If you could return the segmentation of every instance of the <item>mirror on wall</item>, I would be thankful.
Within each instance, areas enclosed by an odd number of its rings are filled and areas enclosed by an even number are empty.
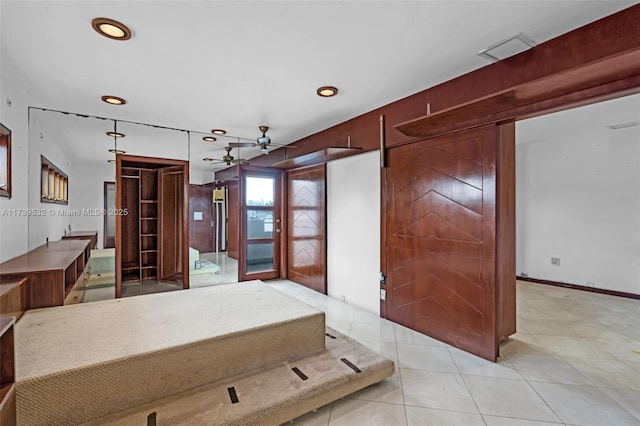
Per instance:
[[[205,157],[219,158],[224,155],[224,142],[216,144],[203,142],[202,136],[184,131],[81,115],[31,108],[29,112],[29,210],[35,213],[29,216],[29,250],[33,250],[49,241],[56,241],[71,233],[86,231],[97,231],[97,242],[87,269],[89,282],[87,288],[101,288],[103,294],[96,298],[113,298],[113,285],[115,281],[115,209],[115,160],[116,152],[124,151],[127,155],[184,160],[190,161],[189,173],[190,193],[190,226],[193,230],[189,252],[190,282],[192,287],[233,282],[237,282],[237,268],[221,249],[220,238],[225,231],[222,227],[226,210],[222,203],[214,203],[213,184],[215,169],[221,169],[201,160]],[[90,300],[95,292],[87,291],[84,298]]]

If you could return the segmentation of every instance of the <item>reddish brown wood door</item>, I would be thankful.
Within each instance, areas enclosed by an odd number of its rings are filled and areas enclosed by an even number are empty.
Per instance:
[[[115,215],[104,215],[103,238],[103,248],[115,248],[115,236],[116,234]],[[116,183],[105,181],[104,184],[104,211],[108,212],[115,210],[116,202]]]
[[[184,171],[182,165],[173,167],[165,167],[158,170],[158,255],[159,259],[158,272],[159,280],[177,283],[183,283],[184,288],[188,288],[189,267],[188,262],[188,247],[185,243],[185,230],[186,213],[184,196],[185,192],[185,186]]]
[[[287,223],[288,227],[288,243],[287,248],[288,256],[288,278],[293,281],[325,294],[327,293],[326,279],[326,166],[322,164],[288,172],[288,203],[287,207],[288,217]]]
[[[496,135],[495,125],[390,149],[388,157],[387,186],[388,199],[386,211],[387,227],[387,317],[394,321],[488,359],[495,360],[497,356],[495,269],[496,214],[495,203],[496,155],[495,150]]]
[[[240,240],[239,231],[239,217],[240,213],[239,208],[239,184],[228,185],[227,198],[227,245],[226,243],[228,257],[238,260],[239,256],[239,250]]]
[[[204,185],[189,185],[189,238],[190,246],[202,253],[209,253],[214,251],[215,227],[215,215],[213,209],[213,184],[206,184]]]

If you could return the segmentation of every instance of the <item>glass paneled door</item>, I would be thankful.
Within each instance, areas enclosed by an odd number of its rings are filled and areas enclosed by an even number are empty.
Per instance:
[[[240,281],[255,279],[274,279],[280,277],[280,246],[282,227],[280,202],[281,198],[280,171],[244,169],[243,174],[241,202],[242,206],[241,211],[242,224],[241,237],[242,244],[240,260]]]

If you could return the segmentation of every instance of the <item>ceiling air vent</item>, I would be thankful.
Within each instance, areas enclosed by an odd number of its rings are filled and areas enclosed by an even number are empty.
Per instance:
[[[510,37],[495,44],[485,49],[478,52],[478,55],[483,57],[493,62],[497,62],[527,50],[537,45],[534,41],[524,34],[520,33],[520,34]]]
[[[640,122],[628,122],[626,123],[622,123],[611,125],[606,127],[611,130],[617,130],[634,127],[640,125]]]

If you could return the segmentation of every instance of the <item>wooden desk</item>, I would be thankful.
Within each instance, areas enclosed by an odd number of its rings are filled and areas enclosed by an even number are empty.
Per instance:
[[[97,248],[98,235],[98,231],[73,231],[68,233],[62,237],[63,240],[86,239],[91,241],[90,249],[94,249]]]
[[[27,309],[64,305],[66,303],[76,303],[81,300],[84,290],[85,249],[89,246],[86,241],[84,248],[72,248],[67,244],[55,244],[63,242],[54,242],[0,264],[0,277],[11,278],[27,277]],[[74,289],[75,293],[68,298]]]
[[[20,279],[4,279],[0,278],[0,318],[15,318],[16,323],[27,309],[27,279],[25,277]]]

